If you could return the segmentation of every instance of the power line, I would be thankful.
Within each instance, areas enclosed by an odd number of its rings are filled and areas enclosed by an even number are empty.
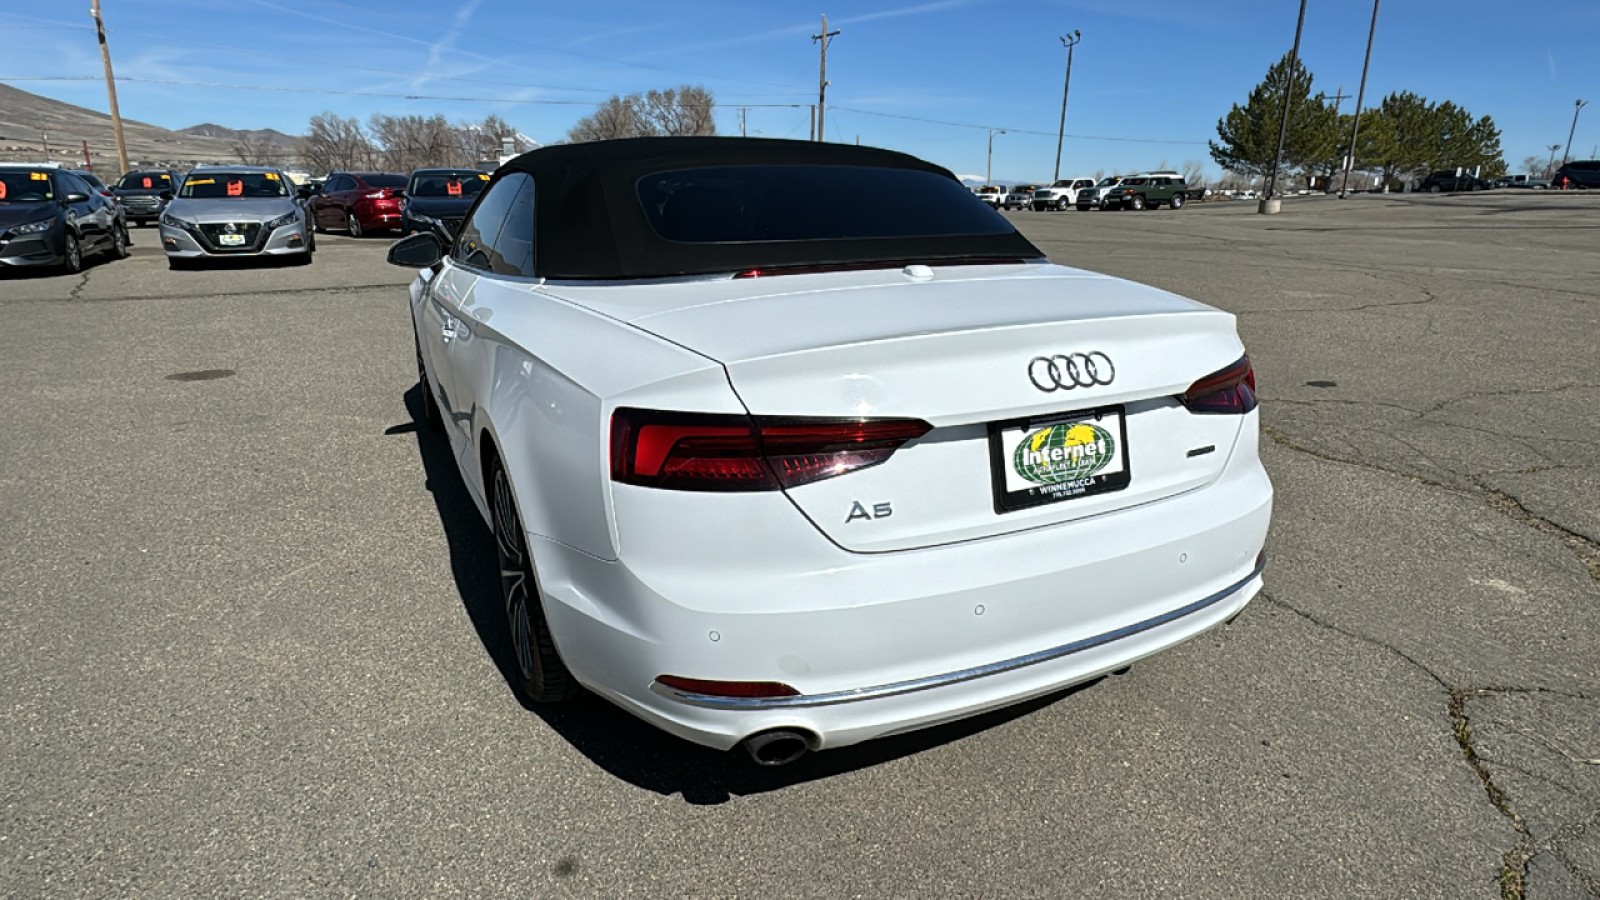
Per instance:
[[[411,100],[499,103],[527,105],[594,106],[593,100],[560,99],[454,96],[411,93],[341,90],[326,88],[307,88],[229,83],[174,79],[158,79],[120,76],[118,82],[273,92],[339,96],[353,96]],[[0,76],[0,82],[79,82],[96,80],[96,76]],[[789,103],[740,103],[751,108],[804,108],[807,104]],[[715,108],[714,104],[681,104],[688,107],[705,106]]]
[[[1048,137],[1056,136],[1042,131],[982,124],[967,123],[835,106],[834,110],[852,112],[857,114],[979,130],[991,130]],[[1206,145],[1205,141],[1192,141],[1101,136],[1078,134],[1071,134],[1076,139],[1115,142],[1176,145]]]

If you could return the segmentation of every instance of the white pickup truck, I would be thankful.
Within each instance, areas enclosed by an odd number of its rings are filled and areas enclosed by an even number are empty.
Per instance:
[[[1076,201],[1079,190],[1094,186],[1095,180],[1089,176],[1057,180],[1049,186],[1036,189],[1033,193],[1031,205],[1035,211],[1058,210],[1070,209]]]

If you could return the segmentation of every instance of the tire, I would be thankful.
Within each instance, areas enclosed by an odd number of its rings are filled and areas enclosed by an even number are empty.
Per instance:
[[[575,683],[559,656],[539,599],[536,574],[527,551],[525,535],[504,468],[497,458],[490,461],[488,474],[491,487],[491,505],[499,578],[513,654],[516,660],[515,687],[520,695],[533,703],[547,704],[568,700],[575,692]]]
[[[442,414],[433,393],[420,349],[420,342],[414,338],[418,377],[423,397],[424,415],[424,426],[431,432],[441,432],[443,428]]]
[[[326,230],[321,221],[319,216],[314,211],[308,210],[312,225],[312,233],[326,233]]]
[[[1174,210],[1182,208],[1186,201],[1185,196],[1181,193],[1175,193],[1170,201],[1170,207]]]
[[[1429,186],[1428,192],[1436,194],[1442,192],[1442,186],[1436,183]]]
[[[119,260],[126,259],[130,254],[128,247],[129,240],[125,225],[113,224],[112,246],[107,252],[107,256],[113,260]]]
[[[168,258],[169,270],[178,271],[190,270],[194,268],[193,262],[189,259],[169,256]]]
[[[77,274],[82,271],[83,264],[82,249],[77,236],[69,230],[64,237],[63,252],[63,261],[59,265],[59,270],[64,274]]]
[[[306,266],[312,264],[313,260],[312,252],[309,249],[305,252],[292,257],[291,264],[295,266]]]
[[[1143,210],[1147,208],[1145,199],[1143,195],[1133,195],[1126,203],[1127,208],[1137,211]]]
[[[1057,201],[1056,207],[1057,211],[1066,211],[1073,206],[1064,198]]]
[[[346,219],[347,230],[352,238],[362,238],[363,232],[359,220],[353,212],[347,212]]]

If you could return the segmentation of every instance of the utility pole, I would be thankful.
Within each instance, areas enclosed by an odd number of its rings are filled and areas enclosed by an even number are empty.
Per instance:
[[[1281,165],[1289,118],[1294,86],[1294,71],[1298,62],[1298,52],[1301,40],[1306,9],[1306,0],[1301,0],[1295,36],[1289,59],[1289,63],[1285,85],[1281,124],[1273,167],[1268,183],[1266,196],[1262,201],[1261,211],[1266,211],[1268,201],[1277,199],[1276,192],[1276,182]]]
[[[824,141],[825,98],[828,82],[826,76],[826,64],[827,48],[832,38],[841,32],[837,29],[831,32],[828,29],[826,14],[821,17],[822,26],[821,33],[812,36],[812,40],[820,44],[819,101],[817,107],[816,118],[815,141]]]
[[[1344,176],[1340,192],[1340,200],[1346,197],[1351,172],[1354,163],[1365,87],[1374,39],[1380,0],[1374,0],[1373,10],[1360,85],[1358,89],[1357,102],[1345,165]]]
[[[992,128],[988,130],[988,146],[985,183],[992,184],[992,159],[993,139],[996,134],[1005,134],[1005,130],[997,130]]]
[[[740,133],[741,137],[747,137],[746,122],[747,107],[739,106],[740,128]]]
[[[121,171],[126,172],[129,168],[129,163],[124,134],[117,98],[114,75],[102,18],[100,0],[91,0],[91,15],[95,22],[98,42],[103,62],[109,98],[109,105]]]
[[[810,139],[814,141],[817,140],[817,130],[816,126],[817,122],[817,108],[814,104],[809,106],[810,112]]]
[[[1575,110],[1571,128],[1569,131],[1569,137],[1567,142],[1566,149],[1563,154],[1563,166],[1570,160],[1570,150],[1571,144],[1575,131],[1577,120],[1582,108],[1587,105],[1587,101],[1580,99],[1575,101]]]
[[[1342,93],[1342,85],[1337,90],[1336,94],[1326,98],[1335,102],[1335,114],[1337,115],[1344,99],[1348,99],[1351,97]]]
[[[1063,98],[1058,135],[1058,145],[1056,155],[1054,181],[1060,180],[1060,167],[1064,134],[1064,125],[1067,106],[1074,47],[1081,41],[1081,32],[1074,29],[1070,42],[1066,36],[1060,36],[1060,41],[1068,50],[1063,92]]]

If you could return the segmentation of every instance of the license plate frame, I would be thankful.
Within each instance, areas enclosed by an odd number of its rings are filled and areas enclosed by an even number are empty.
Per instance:
[[[1131,454],[1127,437],[1126,408],[1120,404],[1093,408],[1063,411],[989,423],[988,430],[991,483],[995,512],[1001,514],[1122,490],[1130,486],[1132,474]],[[1091,424],[1116,442],[1109,459],[1085,477],[1070,478],[1048,483],[1031,482],[1016,471],[1014,457],[1021,442],[1045,429],[1080,424]],[[1018,474],[1016,478],[1008,478],[1008,471]]]
[[[233,234],[223,233],[218,236],[218,245],[224,247],[241,247],[245,246],[245,236],[242,234]]]

